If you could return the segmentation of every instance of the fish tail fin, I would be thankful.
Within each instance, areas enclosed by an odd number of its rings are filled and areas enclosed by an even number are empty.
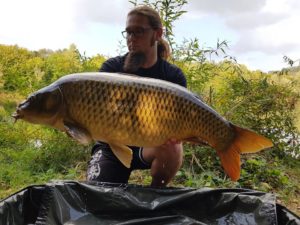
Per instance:
[[[254,153],[266,148],[272,147],[273,145],[272,141],[269,139],[252,131],[233,125],[232,125],[236,132],[236,136],[232,142],[227,149],[223,150],[217,152],[221,160],[221,163],[225,171],[233,181],[237,181],[240,176],[240,153]]]
[[[238,148],[233,144],[227,149],[222,151],[217,151],[217,153],[220,158],[222,166],[224,169],[226,173],[233,181],[237,181],[239,179],[240,175],[240,164],[241,166],[240,159],[240,153]]]

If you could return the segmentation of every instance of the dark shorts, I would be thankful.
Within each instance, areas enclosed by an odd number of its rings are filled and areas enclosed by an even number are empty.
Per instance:
[[[140,169],[150,169],[151,165],[143,159],[142,154],[143,148],[139,147],[130,147],[133,152],[133,157],[130,168],[126,168],[113,153],[109,145],[101,142],[97,142],[92,149],[92,153],[91,158],[88,164],[87,175],[87,180],[90,181],[106,182],[117,183],[128,183],[129,176],[133,170]]]

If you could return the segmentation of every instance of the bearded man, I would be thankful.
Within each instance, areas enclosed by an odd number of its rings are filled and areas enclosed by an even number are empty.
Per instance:
[[[147,77],[165,80],[186,87],[186,80],[182,70],[165,60],[170,56],[170,49],[166,41],[162,38],[163,34],[163,26],[158,12],[148,6],[137,6],[130,11],[127,16],[126,29],[122,33],[127,42],[128,52],[124,55],[111,58],[102,64],[99,72],[111,72],[128,73],[143,77]],[[152,182],[151,185],[157,187],[162,187],[167,185],[177,173],[181,166],[183,157],[183,148],[182,143],[176,140],[170,140],[162,146],[147,148],[129,146],[133,152],[133,158],[130,168],[126,168],[117,158],[113,153],[108,144],[101,142],[96,142],[92,149],[91,161],[89,161],[87,172],[87,181],[94,181],[116,183],[127,183],[132,171],[138,169],[151,169]]]

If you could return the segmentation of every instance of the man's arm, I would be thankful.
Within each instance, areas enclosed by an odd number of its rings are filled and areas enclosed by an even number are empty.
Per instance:
[[[180,68],[176,68],[176,72],[174,74],[174,83],[176,83],[186,88],[187,87],[187,83],[186,78],[184,74]]]
[[[187,86],[186,78],[184,74],[180,68],[175,65],[167,63],[165,69],[166,67],[166,75],[167,81],[177,84],[186,88]]]

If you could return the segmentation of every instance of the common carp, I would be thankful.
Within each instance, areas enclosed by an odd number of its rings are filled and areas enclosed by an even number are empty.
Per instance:
[[[48,86],[43,88],[32,94],[23,102],[19,104],[13,116],[16,120],[21,119],[32,123],[48,125],[65,132],[73,138],[84,144],[97,140],[108,143],[116,156],[126,167],[130,167],[132,156],[131,150],[128,146],[153,147],[163,145],[167,140],[174,139],[186,142],[204,143],[209,145],[217,151],[224,169],[231,179],[235,181],[240,178],[240,153],[247,153],[256,152],[273,145],[270,140],[249,130],[236,126],[226,120],[189,90],[176,84],[161,80],[150,78],[146,78],[116,73],[82,73],[66,75]]]

